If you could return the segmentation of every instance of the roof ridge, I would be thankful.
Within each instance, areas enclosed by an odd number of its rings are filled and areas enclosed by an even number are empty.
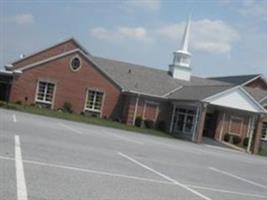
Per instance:
[[[248,74],[236,75],[222,76],[217,76],[207,77],[208,79],[219,78],[235,77],[239,77],[252,76],[256,76],[254,77],[259,76],[263,74],[259,73],[257,74]]]

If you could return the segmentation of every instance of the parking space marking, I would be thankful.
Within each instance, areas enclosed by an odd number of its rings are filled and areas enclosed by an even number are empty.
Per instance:
[[[187,186],[192,188],[205,190],[210,191],[218,192],[223,193],[235,194],[236,195],[247,196],[251,197],[262,198],[266,199],[267,197],[267,196],[260,195],[256,194],[246,193],[233,191],[220,189],[208,187],[199,186],[195,185],[187,185]]]
[[[14,114],[12,115],[13,121],[14,122],[16,123],[17,121],[16,115]]]
[[[174,179],[173,179],[166,175],[162,173],[157,171],[158,170],[153,169],[148,166],[143,164],[136,160],[120,152],[118,152],[118,156],[119,155],[128,160],[148,170],[169,181],[174,184],[179,186],[187,190],[203,199],[207,200],[211,200],[212,199],[204,195],[193,189],[192,189],[186,185],[181,183]]]
[[[80,131],[70,126],[66,125],[62,123],[56,123],[59,125],[74,132],[78,134],[84,135],[85,134]]]
[[[102,129],[102,131],[103,133],[111,135],[113,137],[115,137],[121,140],[123,140],[127,142],[135,143],[136,144],[142,145],[145,143],[136,140],[130,139],[126,137],[121,136],[117,134],[110,132],[107,131]]]
[[[15,135],[15,163],[16,173],[17,191],[17,199],[20,200],[27,200],[28,198],[26,183],[25,179],[23,163],[21,150],[20,143],[20,137],[17,135]]]
[[[267,189],[267,186],[265,185],[261,185],[263,184],[257,183],[255,182],[241,177],[225,171],[221,170],[218,169],[213,167],[209,167],[209,169],[222,174],[227,175],[231,177],[235,178],[244,182],[257,186],[262,188]]]
[[[135,176],[131,176],[120,174],[113,173],[93,170],[80,168],[67,166],[66,165],[62,165],[47,163],[37,161],[29,160],[25,160],[24,158],[23,162],[27,164],[37,165],[41,166],[50,167],[68,170],[76,171],[80,172],[89,173],[106,176],[116,177],[119,178],[123,178],[133,180],[148,182],[155,183],[171,185],[177,185],[173,183],[168,181],[164,181],[146,178],[139,177]],[[247,193],[232,191],[214,188],[194,185],[184,184],[191,188],[199,189],[203,190],[212,191],[216,192],[233,194],[243,196],[247,196],[261,198],[267,199],[267,196],[256,194]],[[1,156],[0,154],[0,159],[5,160],[12,161],[12,163],[15,159],[11,157]]]

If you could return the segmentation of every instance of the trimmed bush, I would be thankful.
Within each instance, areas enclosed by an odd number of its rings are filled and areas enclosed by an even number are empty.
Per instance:
[[[244,138],[243,142],[243,146],[247,147],[248,146],[249,138],[247,137],[245,138]]]
[[[228,133],[227,132],[224,136],[224,140],[225,142],[229,142],[230,140],[230,134]]]
[[[165,121],[162,120],[158,122],[157,125],[157,129],[163,131],[167,130],[166,129],[166,125]]]
[[[240,144],[241,140],[241,137],[236,135],[233,135],[233,144],[237,145]]]
[[[135,122],[135,126],[140,127],[142,126],[143,121],[142,117],[138,116],[137,118],[136,116]]]
[[[144,120],[145,127],[148,128],[153,128],[154,126],[154,121],[150,120]]]
[[[22,105],[22,101],[19,100],[15,102],[15,104]]]
[[[64,102],[63,107],[63,112],[72,113],[73,112],[72,109],[72,104],[68,102]]]

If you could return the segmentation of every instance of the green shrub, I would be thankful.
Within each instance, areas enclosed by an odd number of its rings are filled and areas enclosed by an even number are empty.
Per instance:
[[[166,129],[166,122],[164,120],[160,120],[157,124],[157,126],[156,126],[158,130],[165,131]]]
[[[72,104],[68,102],[64,102],[63,107],[63,112],[72,113],[73,112],[72,109]]]
[[[144,120],[145,127],[148,128],[154,128],[154,121],[150,120]]]
[[[23,101],[19,100],[15,102],[15,104],[22,105],[22,102]]]
[[[140,127],[142,126],[143,121],[142,117],[138,116],[137,118],[136,116],[135,122],[135,126]]]
[[[229,142],[230,140],[230,134],[228,133],[227,132],[224,136],[224,140],[225,142]]]
[[[237,145],[240,144],[241,140],[241,137],[236,135],[233,135],[233,144]]]
[[[244,138],[243,142],[243,146],[247,147],[248,146],[249,138],[247,137],[245,138]]]

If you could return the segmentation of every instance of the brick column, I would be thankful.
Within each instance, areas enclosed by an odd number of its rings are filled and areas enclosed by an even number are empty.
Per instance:
[[[207,110],[207,105],[206,103],[202,103],[201,106],[200,113],[199,117],[197,130],[196,141],[197,143],[201,143],[202,141],[203,131],[205,123],[206,114]]]
[[[262,132],[263,117],[265,116],[261,115],[260,115],[257,121],[256,127],[256,131],[255,136],[253,148],[253,154],[258,154],[260,145],[260,143]]]

